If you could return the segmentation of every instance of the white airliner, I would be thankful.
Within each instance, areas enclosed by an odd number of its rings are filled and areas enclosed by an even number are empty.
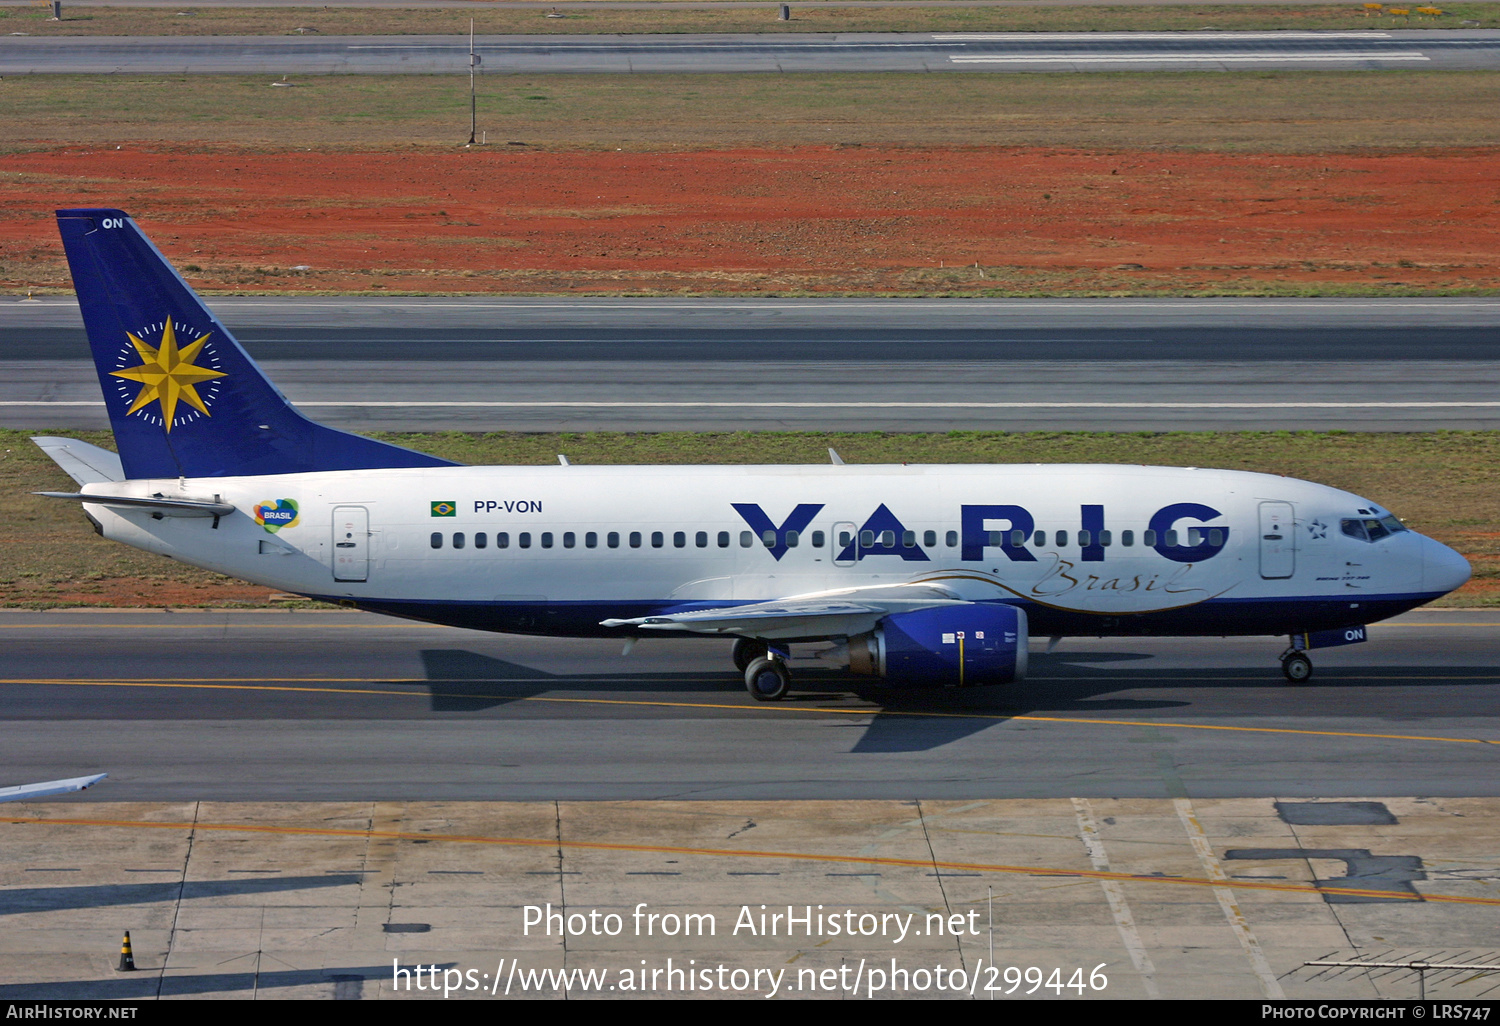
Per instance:
[[[312,423],[291,406],[130,219],[118,209],[59,210],[59,223],[119,453],[59,437],[36,441],[80,486],[78,493],[43,493],[79,503],[102,536],[275,589],[402,617],[491,631],[574,637],[639,637],[655,632],[734,638],[733,657],[755,699],[779,700],[789,689],[788,644],[822,640],[855,671],[900,686],[961,686],[1010,682],[1025,677],[1029,636],[1286,635],[1283,671],[1295,683],[1311,676],[1307,650],[1365,640],[1364,625],[1429,602],[1464,584],[1471,571],[1463,557],[1360,496],[1301,480],[1238,471],[1102,465],[853,466],[647,466],[467,467]]]

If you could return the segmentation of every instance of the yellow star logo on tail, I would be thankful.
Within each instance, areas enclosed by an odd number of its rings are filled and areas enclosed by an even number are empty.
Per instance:
[[[227,376],[224,372],[193,365],[211,334],[207,333],[179,351],[172,321],[167,318],[160,345],[157,349],[128,331],[127,336],[143,362],[136,367],[110,372],[114,376],[141,383],[142,387],[126,415],[132,414],[154,401],[159,402],[167,433],[171,430],[178,403],[184,402],[208,416],[209,410],[195,388],[198,383]]]

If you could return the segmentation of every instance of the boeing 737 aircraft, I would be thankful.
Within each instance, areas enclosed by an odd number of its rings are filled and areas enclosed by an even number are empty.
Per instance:
[[[81,486],[76,493],[43,493],[78,503],[102,536],[286,592],[387,614],[489,631],[576,637],[635,637],[664,633],[734,638],[733,657],[755,699],[778,700],[789,690],[788,645],[826,641],[851,670],[900,686],[963,686],[1020,681],[1027,669],[1028,636],[1288,635],[1282,670],[1293,683],[1310,677],[1309,649],[1364,640],[1364,625],[1434,600],[1466,582],[1471,569],[1458,552],[1408,529],[1386,509],[1351,493],[1286,477],[1222,470],[1090,465],[819,466],[469,467],[315,424],[289,403],[125,213],[110,209],[59,210],[58,220],[119,455],[74,440],[42,437],[36,441]]]

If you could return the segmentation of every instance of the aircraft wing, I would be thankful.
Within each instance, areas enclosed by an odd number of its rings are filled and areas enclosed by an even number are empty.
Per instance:
[[[121,458],[115,453],[75,439],[45,436],[30,439],[80,485],[120,481],[125,479]]]
[[[98,774],[89,776],[62,779],[24,785],[0,788],[0,803],[20,800],[44,798],[83,790],[105,778],[108,774]]]
[[[877,622],[889,614],[936,606],[968,604],[948,589],[928,584],[886,585],[809,594],[724,608],[712,608],[628,619],[606,619],[600,624],[610,627],[632,626],[648,630],[674,630],[705,634],[744,636],[772,640],[837,637],[856,635],[872,630]]]

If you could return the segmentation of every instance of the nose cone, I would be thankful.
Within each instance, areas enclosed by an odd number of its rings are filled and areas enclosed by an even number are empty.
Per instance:
[[[1425,591],[1445,594],[1460,587],[1469,580],[1472,571],[1469,562],[1456,551],[1430,538],[1423,537],[1423,582]]]

